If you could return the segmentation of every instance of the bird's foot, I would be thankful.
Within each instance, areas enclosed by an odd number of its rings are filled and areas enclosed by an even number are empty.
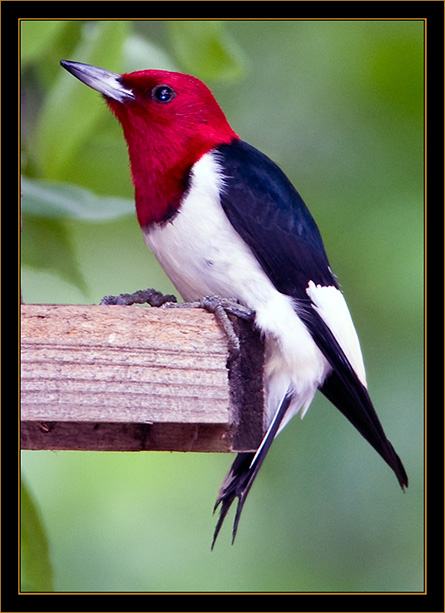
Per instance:
[[[106,296],[101,300],[100,305],[122,305],[129,306],[135,304],[143,304],[147,303],[151,306],[156,307],[160,307],[167,303],[176,303],[178,299],[173,295],[165,295],[158,291],[153,289],[147,289],[145,290],[139,290],[131,294],[121,294],[117,296]]]
[[[227,337],[229,344],[229,360],[233,361],[240,355],[240,342],[234,328],[233,324],[228,316],[230,314],[245,320],[252,320],[255,314],[253,310],[240,304],[236,299],[230,298],[223,298],[219,296],[206,296],[196,301],[187,303],[177,303],[167,302],[162,306],[165,308],[202,308],[209,312],[214,314],[217,321]]]

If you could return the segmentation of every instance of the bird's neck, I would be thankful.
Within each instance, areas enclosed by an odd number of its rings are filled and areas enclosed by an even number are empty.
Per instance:
[[[206,153],[218,145],[220,141],[194,139],[186,144],[171,140],[158,140],[151,135],[150,139],[127,138],[131,167],[132,178],[135,188],[136,211],[140,226],[144,228],[155,223],[161,223],[173,218],[180,208],[182,200],[188,189],[190,173],[195,163]],[[228,141],[233,140],[231,135]]]
[[[177,155],[173,147],[158,149],[153,145],[153,141],[148,139],[142,142],[127,139],[130,160],[132,179],[135,189],[135,198],[137,217],[141,228],[165,221],[172,217],[179,208],[181,200],[187,188],[188,177],[193,160],[182,159]]]
[[[135,199],[138,222],[142,228],[149,226],[155,223],[162,223],[172,218],[180,208],[181,201],[187,189],[189,173],[193,162],[182,162],[170,160],[163,163],[158,159],[151,157],[152,161],[146,163],[138,157],[135,162],[130,156],[132,177],[135,188]]]

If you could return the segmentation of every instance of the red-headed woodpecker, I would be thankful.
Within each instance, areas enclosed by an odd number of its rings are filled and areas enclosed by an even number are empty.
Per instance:
[[[128,147],[135,193],[137,215],[145,240],[184,299],[190,301],[213,295],[235,299],[255,312],[255,324],[264,338],[265,349],[266,435],[257,451],[238,454],[219,491],[215,507],[221,506],[212,547],[233,500],[239,498],[232,535],[234,540],[242,509],[249,491],[274,437],[298,411],[304,416],[318,388],[342,412],[394,471],[402,489],[408,485],[408,478],[400,460],[384,432],[367,391],[365,372],[359,341],[347,306],[336,279],[330,268],[319,231],[303,200],[279,167],[259,151],[240,139],[230,126],[209,89],[198,79],[181,73],[156,70],[144,70],[121,75],[78,62],[61,61],[62,66],[86,84],[101,93],[121,124]]]

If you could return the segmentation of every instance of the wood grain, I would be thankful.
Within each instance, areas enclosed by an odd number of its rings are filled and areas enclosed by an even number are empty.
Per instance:
[[[247,322],[233,321],[242,344],[240,357],[228,365],[227,342],[214,317],[200,309],[161,309],[136,306],[22,305],[21,335],[21,441],[24,449],[182,450],[207,451],[227,451],[256,449],[263,433],[262,346],[258,335]]]

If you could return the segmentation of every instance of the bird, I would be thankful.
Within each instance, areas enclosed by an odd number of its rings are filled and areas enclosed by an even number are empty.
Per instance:
[[[232,503],[238,499],[231,537],[233,545],[246,498],[275,437],[297,413],[304,417],[318,389],[345,416],[391,468],[403,491],[409,484],[404,466],[385,433],[369,395],[360,343],[347,305],[336,276],[332,272],[318,227],[302,198],[281,168],[266,155],[240,138],[233,129],[209,88],[196,77],[178,72],[150,69],[120,74],[80,62],[61,60],[61,65],[83,83],[100,93],[122,127],[128,149],[137,217],[145,241],[185,301],[195,301],[205,296],[231,298],[254,312],[254,325],[260,332],[264,345],[265,435],[257,450],[238,453],[218,492],[214,510],[220,509],[213,537],[212,550]]]

